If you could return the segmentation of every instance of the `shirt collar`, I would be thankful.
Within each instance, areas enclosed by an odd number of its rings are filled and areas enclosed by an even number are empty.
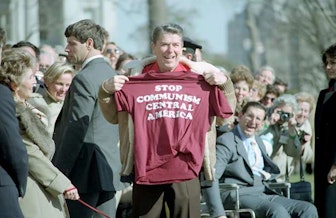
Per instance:
[[[176,72],[187,71],[191,69],[186,66],[180,63],[176,66],[176,68],[171,72]],[[160,72],[160,70],[157,62],[155,62],[151,67],[150,65],[150,70],[157,72]]]
[[[96,55],[94,56],[93,56],[89,58],[86,59],[83,63],[81,69],[82,69],[91,61],[97,58],[103,58],[103,55]]]

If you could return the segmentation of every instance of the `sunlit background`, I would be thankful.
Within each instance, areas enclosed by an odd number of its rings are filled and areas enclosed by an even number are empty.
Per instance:
[[[170,22],[176,22],[184,28],[186,36],[203,45],[203,55],[206,60],[229,71],[238,64],[246,64],[254,73],[260,66],[269,65],[275,68],[277,77],[289,83],[289,87],[292,92],[307,91],[316,95],[320,89],[326,86],[326,79],[321,66],[321,52],[332,43],[336,42],[336,0],[184,0],[0,0],[0,26],[6,29],[8,42],[12,44],[22,40],[27,40],[38,46],[45,44],[56,46],[59,52],[63,52],[65,44],[64,30],[66,26],[81,19],[87,18],[93,20],[108,30],[110,34],[110,41],[114,41],[122,49],[140,58],[150,54],[149,43],[151,31],[155,25]]]

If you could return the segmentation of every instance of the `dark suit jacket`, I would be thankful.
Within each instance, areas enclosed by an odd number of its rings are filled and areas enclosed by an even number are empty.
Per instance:
[[[119,174],[121,167],[118,145],[118,130],[117,126],[111,124],[106,121],[101,112],[98,102],[98,90],[103,81],[112,77],[115,73],[107,62],[101,57],[92,60],[76,75],[72,82],[69,90],[64,102],[63,108],[57,120],[55,127],[54,138],[56,146],[56,151],[53,162],[72,182],[78,189],[80,193],[88,193],[106,191],[113,191],[120,190],[122,187]]]
[[[255,185],[257,182],[248,161],[248,156],[241,138],[236,127],[231,131],[217,138],[215,173],[215,180],[211,187],[205,189],[206,195],[209,196],[207,203],[213,216],[215,217],[224,214],[222,199],[229,197],[230,192],[224,193],[220,196],[219,185],[218,187],[219,181],[226,183],[237,183],[240,187],[240,194],[245,193],[251,193],[265,190],[264,185]],[[255,136],[256,141],[261,151],[264,161],[264,171],[271,173],[271,179],[274,179],[280,172],[279,168],[277,167],[267,155],[265,147],[261,139],[257,136]]]
[[[319,217],[323,218],[326,217],[335,217],[336,213],[335,200],[331,200],[332,204],[327,209],[326,205],[327,203],[326,199],[336,199],[336,184],[331,185],[327,183],[327,176],[332,165],[336,163],[336,143],[335,139],[336,115],[336,92],[328,92],[328,88],[320,92],[317,103],[315,115],[315,163],[314,181],[315,186],[314,190],[315,194],[315,204],[317,208],[319,213]],[[331,189],[333,185],[333,190],[327,190],[329,186]],[[326,215],[326,212],[330,213],[330,215]]]
[[[0,84],[0,187],[2,191],[0,193],[0,217],[5,217],[1,215],[5,212],[11,213],[15,216],[15,211],[10,211],[18,209],[13,204],[10,208],[5,208],[4,203],[12,198],[18,199],[19,195],[22,197],[25,193],[28,174],[28,160],[26,148],[19,133],[18,121],[15,115],[15,109],[12,92],[7,87]],[[17,192],[16,196],[9,196],[14,193],[8,189],[16,186]]]

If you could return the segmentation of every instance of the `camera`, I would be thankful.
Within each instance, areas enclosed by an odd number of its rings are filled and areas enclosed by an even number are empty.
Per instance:
[[[301,145],[305,144],[307,141],[305,138],[306,135],[310,135],[308,133],[303,130],[299,130],[298,133],[298,135]]]
[[[288,122],[290,118],[294,117],[293,116],[292,113],[282,112],[284,111],[278,111],[279,117],[280,115],[280,120],[284,122]]]

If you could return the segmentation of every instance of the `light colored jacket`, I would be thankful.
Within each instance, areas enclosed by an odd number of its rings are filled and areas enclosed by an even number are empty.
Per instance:
[[[121,175],[128,175],[132,172],[134,159],[133,148],[133,141],[134,131],[133,133],[134,126],[131,118],[127,112],[117,112],[113,95],[106,93],[101,86],[98,95],[100,107],[106,120],[114,124],[119,124],[120,152],[120,156],[122,164],[122,168]],[[214,166],[216,158],[216,125],[222,125],[233,122],[233,116],[225,120],[214,118],[212,120],[211,126],[207,133],[205,147],[205,151],[203,163],[203,171],[206,180],[214,180]],[[236,105],[236,100],[233,85],[229,77],[226,82],[226,83],[218,87],[223,91],[233,112]],[[128,66],[133,69],[131,75],[137,75],[141,73],[144,66],[154,62],[156,58],[151,58],[140,61],[131,62]],[[206,63],[187,61],[183,62],[190,67],[194,71],[202,72],[202,64],[210,65]],[[193,65],[197,63],[197,66]]]
[[[314,158],[314,152],[312,148],[311,144],[313,140],[313,133],[311,125],[309,120],[308,119],[304,121],[304,122],[301,127],[296,127],[297,131],[303,131],[311,136],[311,140],[310,140],[303,144],[304,148],[304,151],[301,157],[304,164],[305,163],[312,163]]]
[[[38,93],[34,93],[28,101],[34,105],[36,105],[47,104],[48,110],[49,111],[48,118],[48,125],[47,129],[52,135],[54,131],[54,127],[58,116],[61,110],[63,105],[63,101],[59,101],[55,100],[47,90],[44,91],[42,95]]]
[[[29,173],[26,194],[19,202],[25,218],[60,218],[69,217],[64,198],[63,193],[71,184],[70,180],[61,173],[50,161],[55,151],[55,146],[50,134],[46,129],[47,117],[45,113],[47,113],[47,108],[40,105],[38,109],[30,105],[27,106],[21,103],[16,102],[16,111],[19,122],[21,135],[27,150],[29,163]]]
[[[294,169],[294,163],[293,165],[294,158],[300,157],[301,151],[301,144],[299,138],[297,134],[293,137],[289,136],[289,130],[287,129],[282,130],[279,124],[275,124],[269,126],[260,136],[271,135],[272,140],[270,142],[273,148],[272,153],[270,157],[276,163],[280,170],[280,174],[278,178],[277,177],[277,182],[285,182],[286,176],[286,169],[287,167],[288,176],[290,176]]]

